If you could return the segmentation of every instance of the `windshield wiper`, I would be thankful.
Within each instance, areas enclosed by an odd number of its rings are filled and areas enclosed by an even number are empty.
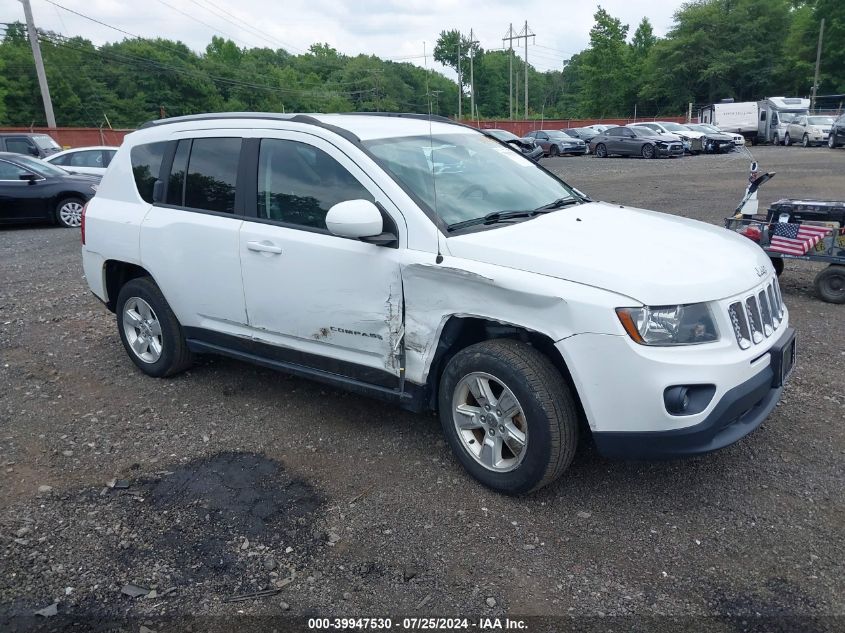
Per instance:
[[[502,211],[492,212],[484,216],[451,224],[447,227],[450,231],[480,224],[489,225],[521,218],[530,218],[550,211],[568,206],[572,204],[581,203],[577,198],[568,197],[564,197],[532,210],[522,210]]]
[[[503,211],[491,212],[484,216],[447,225],[449,230],[455,230],[475,225],[481,224],[488,225],[507,221],[518,218],[529,218],[535,215],[536,211],[524,210],[516,211]]]
[[[568,196],[566,197],[560,198],[548,204],[539,207],[534,210],[535,213],[553,210],[580,203],[581,201],[576,198]]]

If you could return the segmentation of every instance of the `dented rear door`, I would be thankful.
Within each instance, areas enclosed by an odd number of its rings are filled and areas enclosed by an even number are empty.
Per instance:
[[[325,229],[324,216],[330,206],[345,199],[367,198],[391,207],[381,192],[354,163],[326,141],[295,132],[280,133],[281,138],[262,139],[258,148],[254,217],[246,219],[240,231],[240,257],[249,326],[254,339],[298,352],[289,360],[372,382],[383,382],[384,375],[399,377],[403,328],[403,300],[399,261],[400,248],[384,247],[332,235]],[[405,222],[397,222],[401,234]]]

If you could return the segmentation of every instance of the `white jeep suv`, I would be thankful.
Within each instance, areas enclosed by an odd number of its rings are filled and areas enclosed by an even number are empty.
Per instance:
[[[580,432],[588,429],[602,454],[622,457],[663,458],[704,453],[729,445],[757,427],[776,406],[793,359],[794,337],[771,264],[761,248],[731,231],[678,217],[593,201],[517,151],[469,127],[419,115],[295,115],[236,113],[199,115],[154,121],[127,136],[84,215],[82,257],[90,289],[116,314],[119,335],[132,362],[149,376],[168,376],[189,367],[193,354],[223,354],[390,400],[412,410],[438,410],[446,438],[462,464],[485,485],[509,494],[529,492],[553,481],[571,464]]]

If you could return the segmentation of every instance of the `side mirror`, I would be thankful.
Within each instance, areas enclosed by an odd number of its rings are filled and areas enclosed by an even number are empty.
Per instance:
[[[30,185],[35,183],[35,181],[39,178],[36,174],[32,173],[25,173],[18,176],[20,180],[28,181]]]
[[[367,200],[359,199],[341,202],[331,207],[328,212],[325,219],[327,228],[332,234],[342,237],[357,239],[379,236],[383,229],[383,219],[379,210],[373,203]]]
[[[39,151],[37,147],[32,146],[28,146],[28,152],[32,155],[36,157],[39,157]]]

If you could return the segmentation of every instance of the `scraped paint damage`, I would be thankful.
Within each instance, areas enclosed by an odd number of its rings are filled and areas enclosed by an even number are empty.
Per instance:
[[[561,298],[526,289],[524,284],[519,288],[519,275],[497,279],[464,269],[428,263],[407,266],[403,270],[406,311],[404,345],[406,353],[406,379],[419,385],[425,383],[443,327],[451,317],[477,317],[505,324],[531,328],[532,323],[540,324],[551,310],[559,309],[565,301]]]

